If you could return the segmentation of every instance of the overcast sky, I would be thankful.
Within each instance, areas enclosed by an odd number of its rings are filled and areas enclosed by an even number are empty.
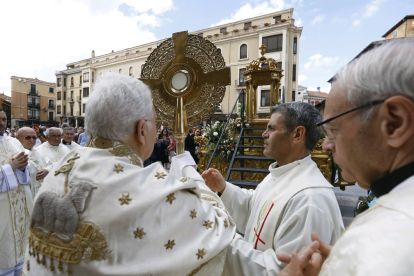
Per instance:
[[[10,76],[35,77],[46,81],[55,82],[55,71],[65,69],[67,63],[90,57],[92,49],[98,55],[135,46],[156,40],[171,37],[172,33],[186,30],[193,31],[220,24],[256,16],[284,9],[294,8],[294,17],[297,25],[303,26],[300,48],[299,83],[313,89],[319,86],[324,91],[329,92],[328,79],[339,69],[354,57],[371,42],[382,39],[382,35],[406,15],[414,13],[414,0],[353,0],[343,1],[321,0],[317,1],[297,0],[240,1],[226,0],[102,0],[10,0],[0,2],[0,42],[1,52],[0,75],[0,91],[10,95],[11,85]]]

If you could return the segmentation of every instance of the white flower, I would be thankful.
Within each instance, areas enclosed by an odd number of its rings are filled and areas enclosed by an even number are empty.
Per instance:
[[[218,133],[216,132],[213,133],[214,136],[218,136]]]
[[[240,124],[237,124],[237,127],[240,127]]]
[[[232,136],[230,139],[231,140],[233,140]]]
[[[227,154],[230,154],[231,152],[232,151],[227,151]]]
[[[250,127],[250,123],[249,125],[247,122],[246,127]]]

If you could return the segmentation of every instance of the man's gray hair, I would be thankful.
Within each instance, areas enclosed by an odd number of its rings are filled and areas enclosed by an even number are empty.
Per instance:
[[[63,133],[65,133],[67,131],[73,131],[76,129],[72,127],[66,127],[63,129]]]
[[[98,135],[105,138],[119,140],[127,139],[134,131],[135,124],[140,120],[152,118],[153,108],[150,89],[142,81],[121,74],[111,73],[106,73],[101,76],[93,88],[87,104],[85,118],[85,122],[87,126],[86,131],[89,137]]]
[[[291,102],[277,105],[270,108],[271,115],[276,112],[282,114],[283,118],[286,128],[286,133],[289,133],[299,126],[303,126],[306,130],[305,137],[305,146],[307,150],[312,150],[321,137],[321,133],[316,126],[318,122],[322,121],[322,117],[318,110],[313,106],[307,103],[299,102]]]
[[[46,136],[49,136],[51,130],[52,131],[59,131],[62,135],[62,129],[60,128],[55,127],[51,127],[47,129],[46,132]]]
[[[414,102],[414,40],[410,40],[395,42],[385,42],[381,45],[366,53],[343,68],[336,74],[335,79],[341,82],[346,88],[348,95],[348,101],[352,107],[356,107],[374,100],[384,99],[398,95],[408,98]],[[364,119],[367,119],[372,112],[373,108],[363,110]]]
[[[68,127],[69,127],[71,126],[67,123],[63,123],[61,126],[62,129],[64,129]]]

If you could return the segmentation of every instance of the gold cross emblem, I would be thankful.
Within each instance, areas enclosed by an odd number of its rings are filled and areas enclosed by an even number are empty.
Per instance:
[[[158,179],[162,179],[160,178],[164,179],[165,176],[168,176],[162,172],[156,172],[155,178],[156,176],[157,178]]]
[[[124,168],[121,164],[117,164],[117,166],[115,163],[115,167],[113,171],[118,172],[116,173],[123,172],[123,168]]]
[[[137,237],[141,239],[142,239],[143,236],[147,234],[143,231],[143,228],[137,228],[137,230],[132,233],[136,236],[134,237],[137,238]]]
[[[175,246],[175,240],[168,240],[168,243],[164,245],[166,248],[166,250],[171,249],[173,249],[173,246]]]
[[[224,227],[227,228],[228,226],[228,221],[226,218],[224,222]]]
[[[201,249],[198,249],[198,253],[196,254],[197,256],[197,260],[201,258],[202,260],[203,258],[206,253],[205,249],[203,248],[204,249],[199,250]]]
[[[172,193],[168,195],[167,198],[166,202],[170,202],[168,203],[172,204],[172,202],[176,199],[174,195],[174,193]]]
[[[197,212],[195,210],[194,208],[194,210],[190,211],[190,216],[192,219],[196,218]]]
[[[126,194],[122,194],[122,196],[123,197],[119,198],[120,203],[121,201],[120,205],[125,205],[123,204],[129,205],[129,201],[133,200],[130,198],[129,197],[129,193]]]
[[[205,228],[207,229],[212,228],[212,226],[213,222],[212,222],[208,220],[206,222],[205,220],[203,226],[207,227]]]

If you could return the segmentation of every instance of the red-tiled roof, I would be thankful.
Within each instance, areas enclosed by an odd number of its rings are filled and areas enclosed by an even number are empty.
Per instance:
[[[328,93],[326,93],[319,91],[308,91],[310,90],[307,91],[309,96],[314,97],[319,97],[326,98],[328,95]]]
[[[35,79],[31,78],[20,77],[16,76],[12,76],[12,78],[16,79],[20,79],[24,80],[24,79],[29,82],[35,82],[43,84],[52,86],[56,86],[56,83],[47,82],[42,80],[40,80],[36,78]]]

